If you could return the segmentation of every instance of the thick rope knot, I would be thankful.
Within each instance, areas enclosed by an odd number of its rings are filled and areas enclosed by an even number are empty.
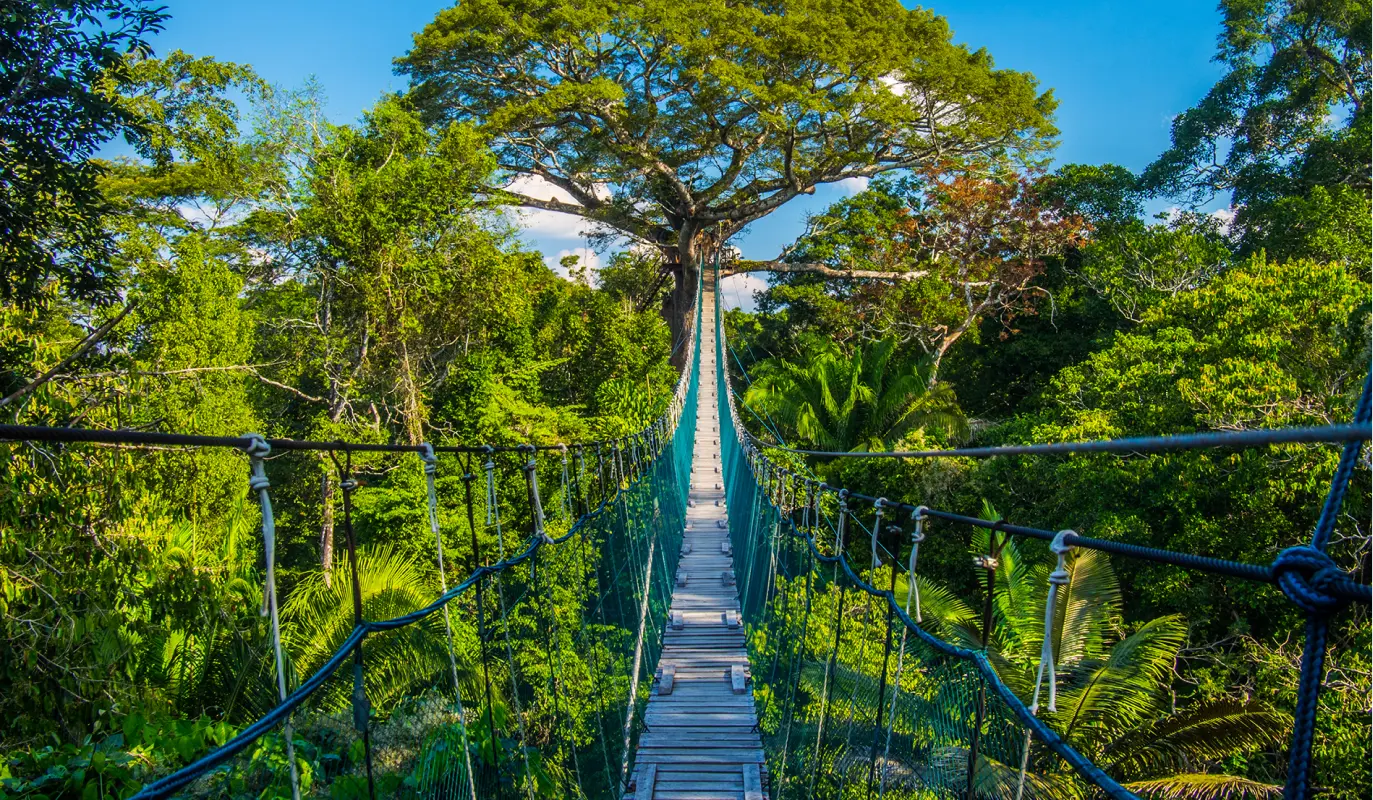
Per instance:
[[[1066,569],[1066,556],[1073,550],[1074,545],[1068,543],[1067,539],[1070,535],[1075,536],[1074,532],[1070,530],[1063,530],[1056,534],[1050,545],[1050,549],[1057,557],[1057,565],[1054,571],[1050,574],[1049,579],[1050,584],[1055,587],[1065,585],[1069,582],[1069,574]]]
[[[421,443],[419,455],[423,463],[423,469],[425,474],[431,476],[435,475],[437,470],[437,457],[431,444],[427,443]]]
[[[269,489],[271,485],[269,480],[265,474],[252,474],[249,479],[249,486],[252,491],[263,491]]]
[[[350,477],[341,481],[340,486],[343,491],[348,492],[354,492],[360,485],[358,481]]]
[[[1351,587],[1359,587],[1327,554],[1313,547],[1304,545],[1284,549],[1274,561],[1271,567],[1275,579],[1284,594],[1298,607],[1308,613],[1327,613],[1350,602]]]
[[[258,459],[264,459],[270,455],[271,447],[267,440],[259,434],[253,433],[244,434],[242,438],[249,439],[248,444],[244,447],[245,451],[251,458]]]

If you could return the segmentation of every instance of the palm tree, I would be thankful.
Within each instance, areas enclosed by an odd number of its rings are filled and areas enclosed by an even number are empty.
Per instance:
[[[1106,556],[1094,550],[1077,550],[1066,560],[1070,582],[1059,590],[1052,631],[1059,681],[1057,710],[1050,712],[1042,701],[1039,716],[1077,750],[1138,795],[1173,800],[1213,800],[1223,797],[1278,797],[1281,787],[1206,770],[1224,758],[1277,745],[1290,725],[1289,716],[1258,703],[1231,699],[1208,701],[1173,711],[1170,692],[1175,662],[1186,639],[1187,624],[1178,616],[1157,617],[1125,636],[1119,620],[1123,603],[1119,584]],[[1049,564],[1029,564],[1012,541],[1001,552],[993,601],[995,624],[986,651],[1000,678],[1027,703],[1032,697],[1044,631],[1043,609],[1048,589]],[[978,614],[950,593],[919,581],[926,623],[949,641],[973,648],[983,647]],[[1025,796],[1035,796],[1034,786],[1061,785],[1069,781],[1068,767],[1051,752],[1031,750]],[[979,763],[987,794],[1013,797],[1020,765]],[[975,534],[970,548],[975,554],[987,552],[988,531]]]
[[[423,687],[441,687],[450,668],[442,614],[433,614],[418,623],[399,629],[369,636],[364,644],[367,695],[375,706],[385,711]],[[294,672],[301,678],[310,675],[338,650],[354,628],[352,575],[346,561],[335,565],[330,583],[325,582],[323,571],[311,573],[295,588],[283,605],[283,631],[293,656]],[[358,547],[358,569],[364,619],[383,620],[406,614],[430,603],[438,593],[418,564],[387,545]],[[351,701],[349,681],[333,679],[320,690],[318,704],[325,712],[342,711]],[[467,676],[463,648],[457,648],[459,675]]]
[[[945,384],[928,384],[931,367],[928,359],[906,360],[894,359],[896,340],[889,339],[858,347],[848,356],[830,341],[816,346],[809,361],[802,364],[775,358],[761,363],[755,380],[745,393],[744,402],[769,414],[791,433],[799,443],[830,451],[874,451],[888,449],[911,433],[922,429],[938,430],[959,437],[966,435],[968,424],[958,408],[952,390]]]

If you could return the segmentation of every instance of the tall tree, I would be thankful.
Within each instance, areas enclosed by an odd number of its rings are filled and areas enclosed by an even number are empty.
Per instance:
[[[896,0],[856,4],[814,0],[727,4],[703,0],[614,0],[593,4],[568,0],[471,0],[440,13],[396,66],[413,80],[415,101],[431,118],[478,122],[485,128],[508,184],[504,196],[520,205],[584,216],[600,234],[627,236],[660,249],[676,284],[663,310],[676,331],[684,330],[695,287],[695,261],[704,251],[821,183],[872,176],[966,155],[1041,147],[1055,132],[1048,118],[1056,103],[1029,74],[994,69],[989,54],[953,44],[947,22],[925,9],[907,10]],[[527,188],[542,181],[569,199],[542,199]]]
[[[1370,49],[1370,8],[1367,0],[1222,0],[1223,29],[1215,58],[1229,70],[1195,107],[1178,116],[1173,123],[1173,146],[1142,174],[1145,188],[1201,200],[1221,191],[1233,191],[1235,203],[1242,207],[1269,202],[1285,195],[1306,194],[1312,186],[1348,185],[1369,192]]]
[[[842,201],[812,219],[805,234],[787,250],[778,271],[812,273],[781,277],[763,301],[765,311],[788,303],[788,325],[814,326],[842,339],[877,340],[893,338],[928,355],[931,386],[949,349],[986,317],[1006,320],[1032,309],[1044,291],[1034,283],[1047,259],[1080,239],[1085,224],[1077,214],[1062,214],[1040,201],[1039,177],[1003,170],[989,176],[968,171],[930,171],[917,181],[877,182],[867,191]],[[738,262],[731,269],[754,269],[753,262]]]
[[[135,116],[101,82],[121,79],[127,55],[148,53],[147,37],[159,30],[166,15],[143,0],[34,0],[5,3],[0,25],[0,300],[34,303],[52,281],[67,294],[84,299],[112,296],[108,288],[113,239],[102,223],[107,207],[96,185],[102,169],[91,160],[99,147],[135,123]]]

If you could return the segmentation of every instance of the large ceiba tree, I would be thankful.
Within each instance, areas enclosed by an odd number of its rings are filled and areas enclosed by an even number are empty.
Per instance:
[[[583,216],[597,233],[624,236],[659,249],[674,284],[663,309],[675,333],[684,330],[695,292],[697,258],[741,229],[822,183],[859,178],[972,156],[1041,149],[1055,133],[1049,118],[1056,103],[1029,74],[995,69],[988,53],[953,44],[947,22],[925,9],[906,10],[897,0],[776,0],[764,3],[721,0],[466,0],[436,16],[396,65],[412,79],[414,101],[434,120],[473,121],[487,132],[506,180],[499,190],[516,205]],[[525,190],[536,179],[549,183],[569,199],[543,199]]]

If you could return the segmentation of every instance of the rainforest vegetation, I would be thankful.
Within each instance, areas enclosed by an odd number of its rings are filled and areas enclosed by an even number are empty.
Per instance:
[[[271,86],[248,66],[156,46],[167,13],[141,0],[44,0],[5,4],[0,30],[0,423],[359,442],[516,445],[588,442],[640,430],[666,409],[684,360],[701,264],[770,274],[753,312],[728,311],[729,362],[749,432],[767,443],[829,451],[876,451],[1254,429],[1348,421],[1370,364],[1370,15],[1366,1],[1221,0],[1217,85],[1172,122],[1172,145],[1140,173],[1110,164],[1053,165],[1055,97],[1027,73],[998,68],[986,52],[956,45],[938,13],[897,3],[467,0],[439,13],[394,65],[410,83],[346,125],[325,118],[326,85]],[[5,442],[0,467],[0,798],[122,797],[217,746],[276,704],[277,688],[264,604],[260,516],[241,453],[226,450]],[[1063,689],[1083,713],[1048,717],[1074,746],[1145,797],[1278,797],[1284,774],[1301,646],[1302,616],[1274,589],[1122,560],[1076,556],[1074,588],[1087,608],[1064,655]],[[1339,455],[1334,447],[1295,445],[1252,450],[983,460],[809,459],[804,469],[864,493],[1042,527],[1262,564],[1309,536]],[[612,647],[558,670],[531,655],[529,693],[482,690],[472,605],[454,619],[455,663],[429,639],[385,638],[366,686],[381,739],[414,736],[450,668],[491,723],[470,736],[475,759],[502,762],[529,791],[555,797],[604,713],[590,677]],[[459,504],[481,462],[452,463],[438,473],[446,573],[436,564],[419,459],[359,452],[350,464],[366,487],[349,510],[366,617],[384,619],[419,608],[510,544],[483,514],[525,515],[523,477],[499,487],[472,525]],[[339,467],[324,453],[291,452],[270,461],[284,643],[296,683],[337,649],[353,623]],[[1337,617],[1317,730],[1315,785],[1330,798],[1366,798],[1370,748],[1370,619],[1365,605]],[[969,621],[983,591],[968,563],[987,541],[950,525],[920,550],[935,634],[983,647]],[[1026,565],[997,590],[999,667],[1014,690],[1029,695],[1049,552],[1033,542],[1006,556]],[[329,739],[351,689],[337,684],[301,717],[297,758],[311,796],[362,797],[357,752]],[[729,238],[818,185],[852,178],[871,182],[815,216],[775,263],[732,258]],[[564,277],[519,240],[517,207],[576,214],[610,255],[596,271],[569,259]],[[554,561],[552,606],[511,603],[522,636],[570,637],[594,589]],[[195,785],[206,796],[288,797],[281,737],[267,737],[223,780]],[[1368,455],[1363,456],[1330,552],[1364,581],[1371,568]],[[554,186],[572,200],[541,200],[531,181]]]

